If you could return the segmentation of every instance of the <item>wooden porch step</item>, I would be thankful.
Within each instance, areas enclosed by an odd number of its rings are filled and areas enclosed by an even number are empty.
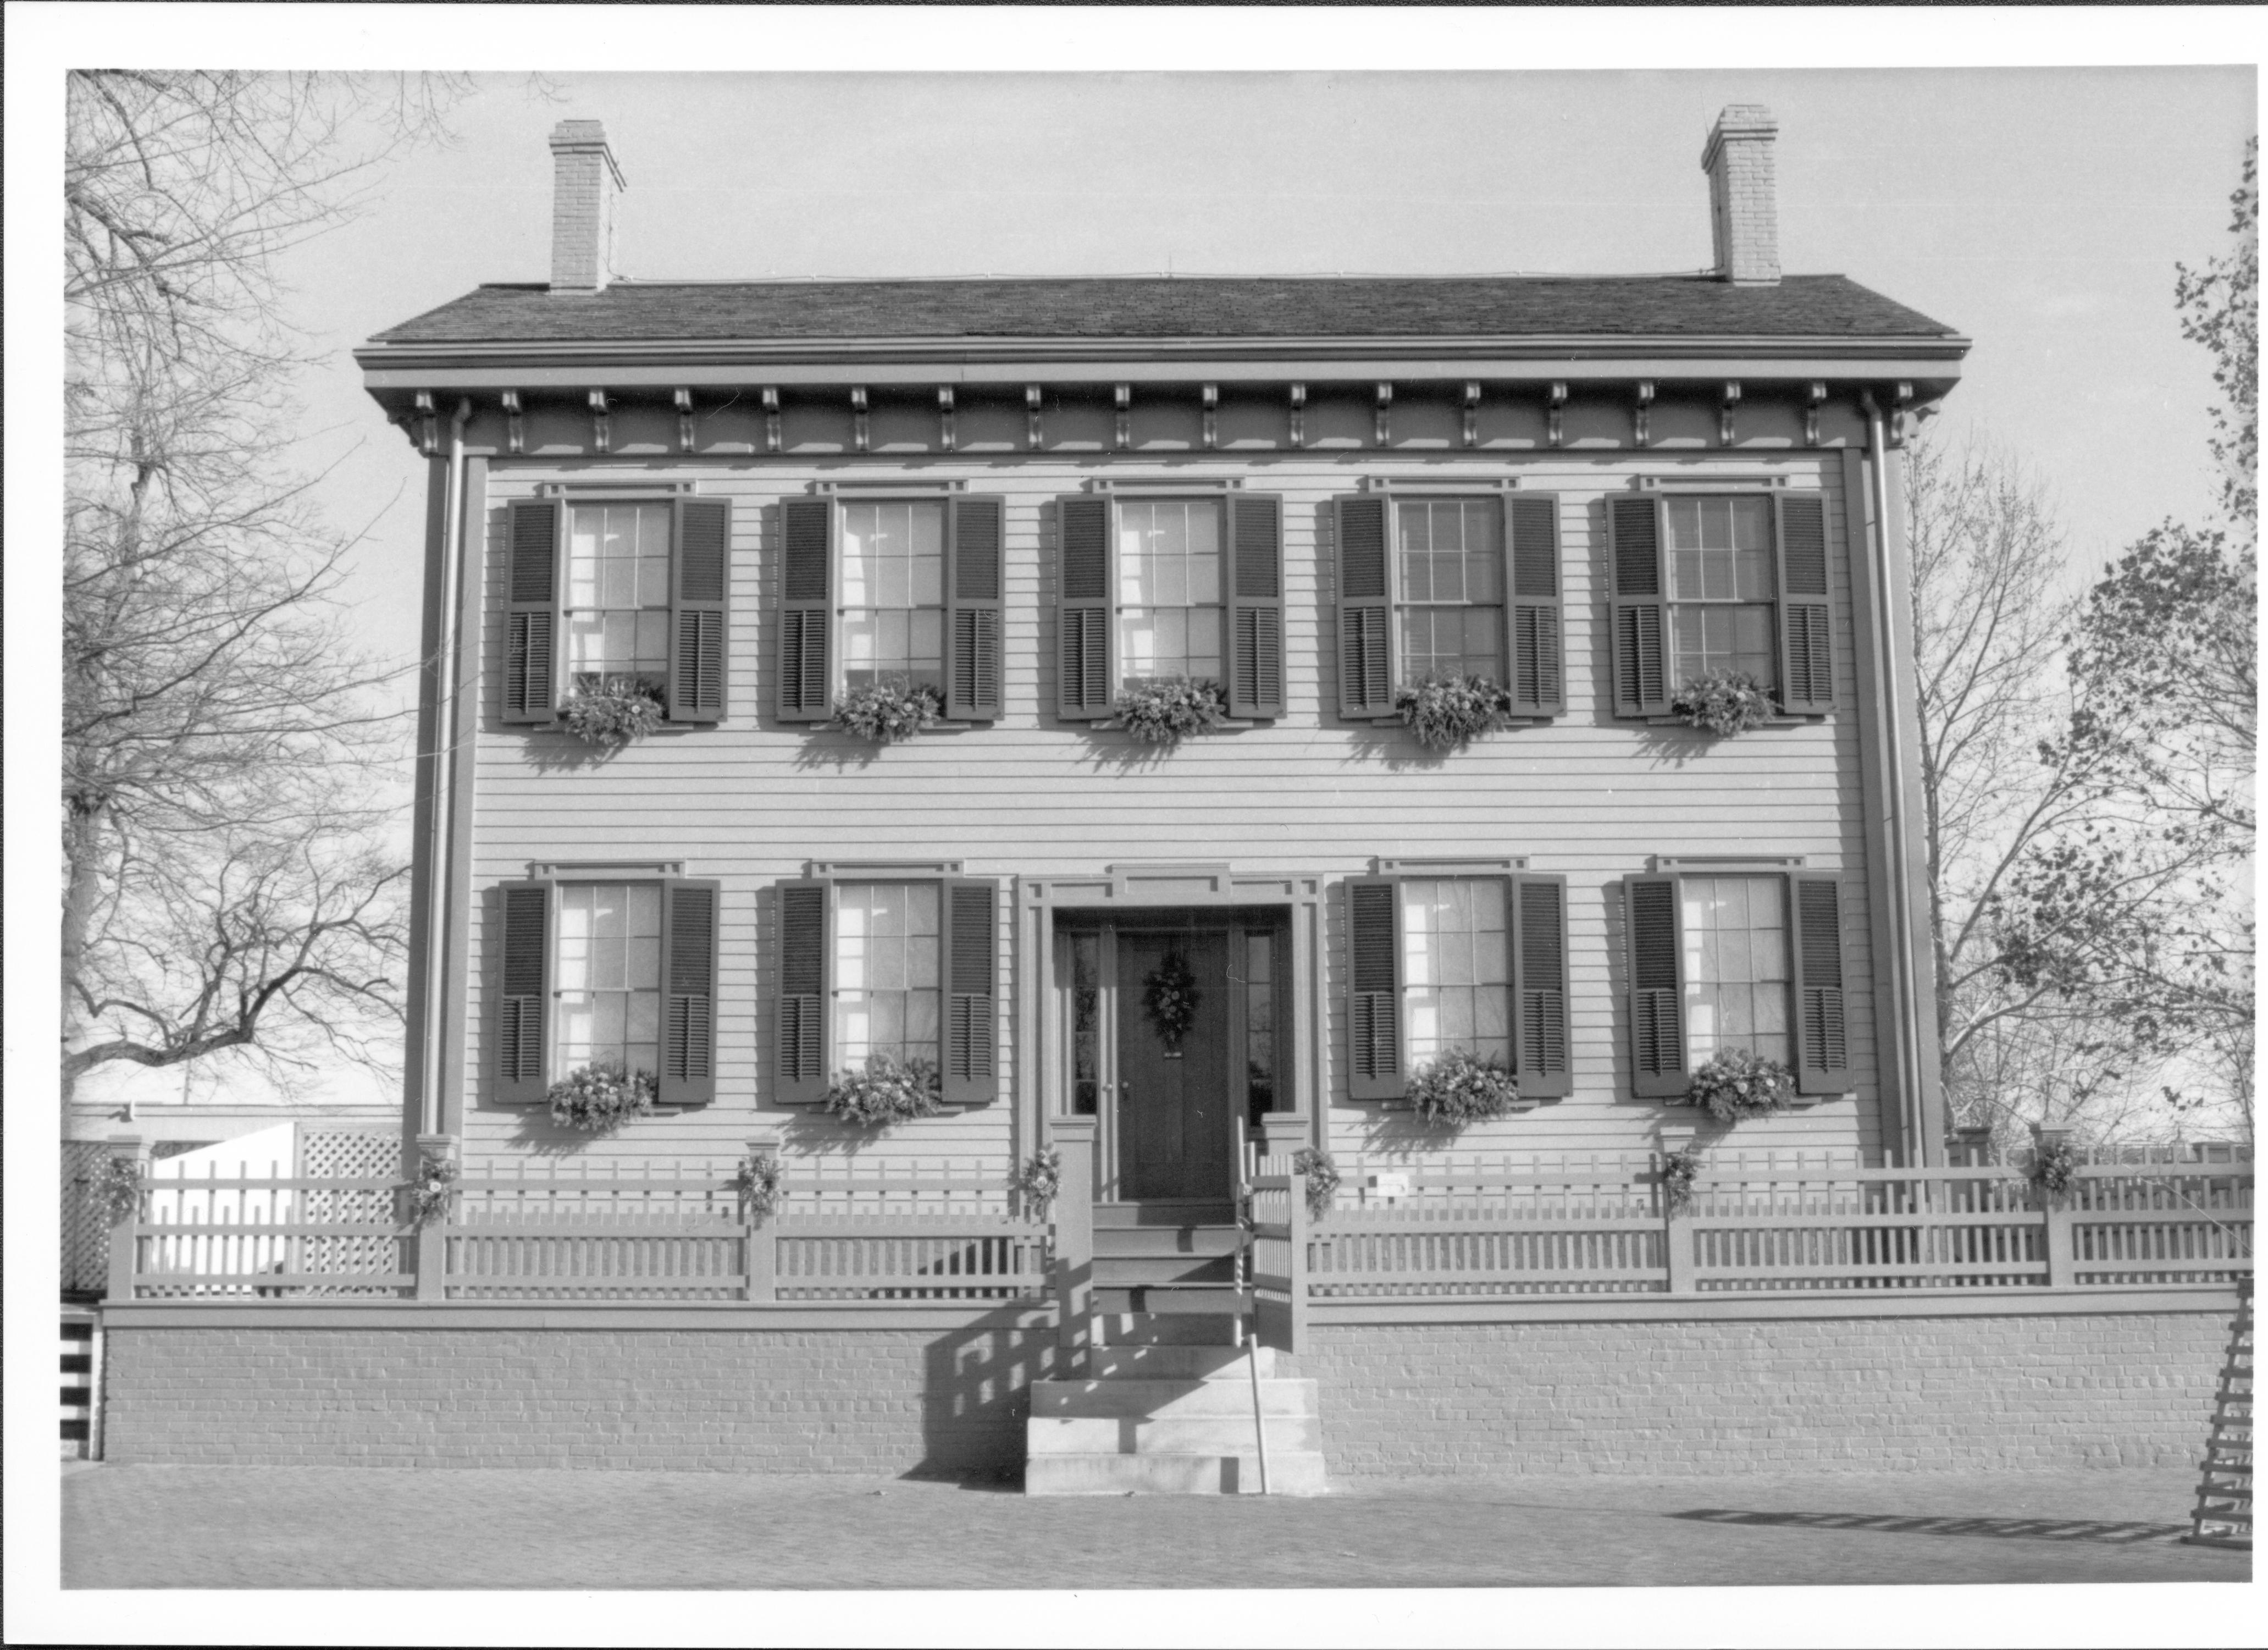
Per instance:
[[[1093,1226],[1098,1232],[1149,1226],[1235,1226],[1236,1206],[1228,1200],[1143,1200],[1116,1203],[1097,1203],[1093,1205]]]
[[[1094,1293],[1098,1311],[1118,1315],[1184,1315],[1219,1316],[1226,1326],[1233,1315],[1250,1311],[1249,1296],[1238,1293],[1232,1283],[1198,1280],[1143,1285],[1120,1285],[1098,1288]],[[1233,1344],[1233,1329],[1225,1326],[1220,1331],[1220,1344]]]
[[[1097,1229],[1094,1234],[1094,1253],[1097,1257],[1184,1256],[1233,1256],[1241,1246],[1241,1234],[1235,1225],[1143,1225]]]

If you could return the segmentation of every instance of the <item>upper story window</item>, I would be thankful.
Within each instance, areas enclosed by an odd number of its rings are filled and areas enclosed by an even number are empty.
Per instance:
[[[1803,1094],[1840,1094],[1850,1086],[1852,1069],[1841,940],[1841,883],[1832,873],[1694,872],[1658,873],[1624,880],[1634,1091],[1640,1097],[1682,1098],[1694,1069],[1721,1052],[1738,1049],[1791,1065]]]
[[[1057,511],[1057,681],[1059,716],[1075,719],[1105,719],[1126,685],[1181,676],[1219,683],[1233,717],[1271,718],[1284,713],[1282,503],[1277,497],[1229,491],[1217,497],[1173,498],[1082,495],[1059,499]]]
[[[1396,692],[1437,679],[1480,676],[1504,690],[1515,715],[1549,718],[1565,709],[1557,497],[1544,493],[1441,497],[1381,492],[1341,498],[1336,509],[1340,711],[1348,718],[1373,719],[1393,715]]]
[[[1511,875],[1387,874],[1350,879],[1347,885],[1347,1049],[1351,1099],[1400,1100],[1411,1076],[1453,1050],[1498,1061],[1513,1070],[1524,1096],[1544,1098],[1571,1094],[1565,877],[1521,873]]]
[[[513,504],[508,512],[504,652],[500,669],[503,719],[512,724],[554,721],[566,695],[598,688],[609,677],[634,676],[659,693],[672,723],[714,723],[725,715],[731,509],[728,500],[695,497],[577,501],[546,497]]]
[[[882,682],[938,689],[951,720],[983,720],[1000,711],[1004,505],[998,497],[970,496],[791,498],[781,505],[782,541],[775,706],[784,721],[826,721],[843,692]]]
[[[1834,708],[1833,623],[1823,497],[1818,493],[1619,495],[1609,500],[1612,578],[1611,645],[1616,711],[1625,716],[1666,716],[1683,686],[1719,670],[1742,671],[1759,681],[1787,712],[1816,714]]]
[[[498,895],[497,924],[482,941],[495,962],[496,1004],[488,1061],[495,1098],[502,1103],[540,1104],[551,1083],[584,1066],[608,1060],[657,1078],[659,1101],[665,1105],[703,1105],[714,1098],[719,884],[670,875],[578,880],[540,879],[504,884]]]

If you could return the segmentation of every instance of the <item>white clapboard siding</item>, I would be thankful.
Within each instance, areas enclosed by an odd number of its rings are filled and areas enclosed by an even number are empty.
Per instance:
[[[1624,1094],[1620,879],[1659,854],[1806,855],[1808,868],[1845,873],[1845,960],[1856,1095],[1742,1127],[1742,1145],[1874,1150],[1879,1144],[1852,615],[1839,453],[1777,450],[1468,454],[1446,448],[1422,460],[1427,479],[1517,474],[1521,490],[1559,494],[1568,713],[1553,725],[1498,733],[1443,760],[1428,757],[1400,732],[1338,720],[1331,502],[1370,474],[1416,475],[1410,458],[1354,451],[1191,455],[1173,466],[1283,496],[1287,715],[1276,723],[1196,739],[1166,757],[1054,718],[1054,504],[1090,473],[1074,456],[925,461],[916,474],[1005,497],[1005,714],[991,726],[924,736],[878,752],[771,718],[779,501],[848,467],[814,459],[733,459],[609,468],[608,479],[696,479],[704,495],[734,500],[727,718],[717,727],[666,731],[599,762],[561,735],[497,723],[507,505],[545,482],[594,479],[591,468],[538,460],[493,463],[487,494],[481,730],[476,752],[466,1135],[473,1155],[523,1155],[543,1129],[481,1102],[492,887],[541,859],[667,858],[723,884],[716,1103],[584,1147],[585,1159],[739,1153],[751,1125],[798,1116],[792,1151],[848,1153],[855,1137],[806,1116],[759,1107],[768,1080],[771,888],[815,858],[961,858],[972,876],[1012,877],[1091,872],[1115,860],[1228,859],[1241,871],[1362,873],[1374,856],[1519,855],[1568,879],[1574,1094],[1515,1118],[1466,1131],[1457,1151],[1642,1149],[1665,1111]],[[1603,503],[1638,471],[1658,475],[1689,467],[1694,477],[1774,475],[1824,493],[1835,595],[1838,711],[1828,719],[1719,742],[1611,717]],[[920,1158],[1004,1163],[1016,1145],[1005,1098],[857,1144],[858,1160],[878,1168]],[[1407,1115],[1349,1105],[1335,1075],[1334,1147],[1372,1153],[1416,1143]],[[1328,1070],[1340,1071],[1342,928],[1335,887],[1329,904]],[[1001,1071],[1014,1071],[1016,958],[999,952]],[[1119,473],[1158,475],[1169,467],[1121,461]],[[856,473],[880,480],[890,467],[870,459]]]

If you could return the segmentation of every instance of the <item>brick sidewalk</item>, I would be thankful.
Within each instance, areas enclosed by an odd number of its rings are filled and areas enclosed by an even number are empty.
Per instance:
[[[591,1471],[82,1466],[65,1470],[63,1573],[66,1587],[433,1588],[1190,1588],[2240,1581],[2250,1578],[2250,1555],[2182,1546],[2196,1475],[2168,1469],[1978,1474],[1853,1474],[1664,1479],[1605,1477],[1350,1482],[1324,1499],[1030,1499],[1010,1489],[891,1479]]]

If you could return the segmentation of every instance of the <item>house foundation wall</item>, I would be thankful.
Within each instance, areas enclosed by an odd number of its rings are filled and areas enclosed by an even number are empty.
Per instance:
[[[1756,1313],[1756,1300],[1606,1317],[1600,1300],[1552,1317],[1544,1302],[1506,1303],[1495,1320],[1318,1322],[1280,1371],[1315,1378],[1332,1477],[1592,1472],[1670,1476],[1804,1470],[1881,1470],[2191,1464],[2202,1447],[2228,1330],[2228,1304],[2218,1291],[2124,1312],[2037,1300],[2000,1310],[1916,1310],[1923,1302]],[[743,1315],[625,1309],[541,1322],[534,1313],[333,1309],[318,1323],[254,1310],[137,1307],[107,1314],[105,1457],[127,1463],[608,1469],[1012,1477],[1021,1468],[1029,1382],[1061,1368],[1053,1325],[1036,1314],[841,1328],[752,1325]]]

